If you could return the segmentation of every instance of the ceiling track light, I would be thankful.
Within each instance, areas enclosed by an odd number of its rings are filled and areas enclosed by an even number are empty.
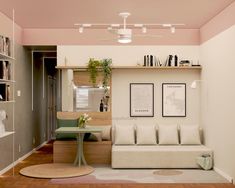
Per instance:
[[[84,29],[83,27],[79,27],[79,33],[83,33]]]
[[[171,33],[175,33],[175,27],[171,27]]]
[[[172,24],[162,24],[163,27],[172,27]]]
[[[82,27],[91,27],[93,25],[91,24],[82,24]]]
[[[120,24],[111,24],[111,27],[120,27]]]
[[[134,27],[141,28],[143,27],[143,24],[134,24]]]
[[[142,27],[142,33],[147,33],[147,28],[146,27]]]

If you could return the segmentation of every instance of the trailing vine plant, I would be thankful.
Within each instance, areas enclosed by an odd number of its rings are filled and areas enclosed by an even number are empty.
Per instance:
[[[96,82],[99,70],[100,69],[101,69],[103,76],[103,78],[102,83],[105,90],[107,90],[108,83],[110,79],[112,70],[111,66],[112,64],[112,59],[104,59],[100,61],[98,60],[93,59],[95,58],[90,58],[89,62],[88,63],[88,67],[87,69],[90,75],[90,80],[94,88],[95,86],[96,88]]]
[[[112,59],[103,59],[101,63],[101,65],[103,73],[103,86],[105,89],[106,91],[107,89],[107,88],[111,75],[112,69],[111,67],[112,63]]]
[[[94,58],[90,58],[89,62],[88,63],[88,69],[87,69],[90,75],[90,80],[94,88],[96,85],[96,81],[98,74],[98,68],[100,67],[101,63],[99,60],[95,60]]]

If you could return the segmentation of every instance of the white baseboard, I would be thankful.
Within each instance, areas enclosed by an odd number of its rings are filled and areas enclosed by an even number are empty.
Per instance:
[[[214,167],[214,171],[221,175],[222,176],[231,183],[233,183],[233,178],[223,171],[216,167]]]
[[[6,172],[12,168],[20,162],[27,158],[29,156],[34,152],[44,146],[47,142],[46,140],[45,142],[44,142],[40,145],[35,148],[26,154],[15,161],[9,165],[5,168],[0,171],[0,175],[4,174]]]

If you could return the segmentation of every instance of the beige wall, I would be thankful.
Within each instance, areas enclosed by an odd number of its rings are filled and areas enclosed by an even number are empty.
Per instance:
[[[153,124],[168,124],[172,123],[183,124],[199,124],[200,118],[200,90],[194,90],[190,88],[190,84],[195,80],[200,79],[200,71],[196,70],[136,70],[119,70],[115,69],[112,74],[112,116],[114,124],[138,123]],[[142,118],[130,118],[130,83],[154,83],[154,117]],[[162,117],[162,83],[186,83],[186,109],[187,117]]]
[[[235,101],[235,79],[234,75],[235,67],[235,26],[230,28],[211,39],[200,46],[200,56],[203,64],[201,88],[202,86],[202,124],[204,124],[206,145],[210,147],[214,150],[215,162],[215,167],[234,179],[235,177],[235,165],[234,161],[235,157],[235,139],[234,135],[235,131],[235,117],[234,113]]]
[[[146,121],[151,123],[155,122],[160,123],[199,124],[200,118],[200,90],[193,90],[189,87],[192,81],[200,79],[200,71],[196,70],[135,70],[127,69],[129,70],[122,69],[120,70],[114,69],[112,75],[112,112],[113,122],[116,123],[124,121],[128,122],[133,121],[136,123]],[[75,65],[86,66],[89,58],[93,57],[98,59],[107,58],[112,58],[113,62],[113,65],[118,66],[118,65],[123,66],[133,65],[134,66],[138,63],[143,63],[143,56],[147,54],[152,54],[158,56],[164,62],[168,54],[177,54],[182,59],[189,59],[197,62],[199,58],[199,51],[198,46],[58,46],[58,51],[57,55],[58,59],[58,65],[64,65],[65,56],[67,65]],[[155,84],[155,118],[129,118],[129,83],[133,83],[135,82],[150,82]],[[187,84],[187,117],[183,118],[162,118],[162,105],[161,101],[162,93],[162,83],[166,82],[179,82]],[[72,74],[67,71],[62,71],[62,110],[67,111],[72,111],[72,97],[67,97],[72,95],[72,88],[70,87],[72,78]]]

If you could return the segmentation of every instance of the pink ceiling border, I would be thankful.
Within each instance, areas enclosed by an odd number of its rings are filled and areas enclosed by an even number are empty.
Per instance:
[[[235,2],[234,2],[212,19],[203,26],[200,29],[200,44],[202,44],[222,32],[234,25],[235,25]]]

